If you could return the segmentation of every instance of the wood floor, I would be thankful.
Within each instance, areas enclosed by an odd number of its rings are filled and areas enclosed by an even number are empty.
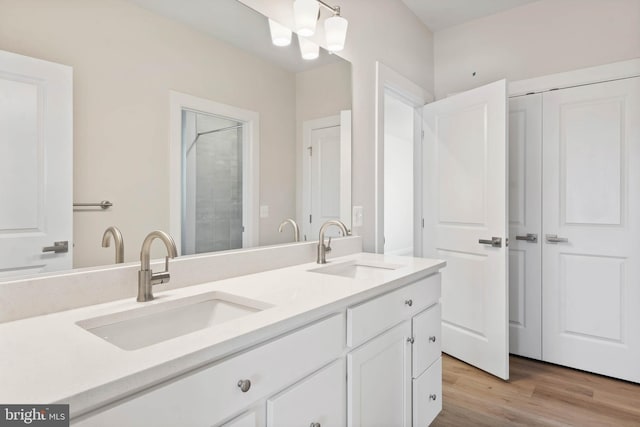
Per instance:
[[[640,426],[640,385],[515,356],[510,356],[510,382],[505,382],[460,361],[443,354],[443,410],[433,423],[432,427],[533,426],[578,426],[582,427],[599,426]]]

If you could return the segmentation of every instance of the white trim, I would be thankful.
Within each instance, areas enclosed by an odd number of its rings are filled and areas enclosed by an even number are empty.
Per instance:
[[[566,72],[554,74],[523,80],[516,81],[508,83],[508,97],[524,95],[530,93],[544,92],[549,90],[577,86],[640,76],[640,58],[630,60],[592,67]]]
[[[383,192],[384,186],[384,103],[385,91],[390,91],[417,109],[421,109],[425,104],[434,100],[434,96],[430,93],[397,72],[380,62],[376,61],[375,124],[375,168],[374,191],[374,208],[375,212],[374,219],[375,223],[374,252],[383,254],[384,248],[384,196]],[[414,182],[416,183],[415,194],[419,196],[421,185],[421,133],[416,130],[415,134],[414,171]],[[422,218],[421,201],[417,199],[414,204],[414,221],[416,225],[420,223]],[[421,248],[421,232],[414,232],[414,244],[417,249]],[[420,112],[418,122],[421,128],[422,121]],[[421,256],[417,252],[415,256]]]
[[[259,233],[259,218],[258,214],[259,196],[259,113],[219,103],[209,100],[170,90],[169,162],[170,176],[170,232],[173,237],[180,253],[182,237],[181,227],[182,163],[182,110],[187,109],[231,118],[245,123],[247,130],[244,136],[249,139],[243,146],[249,149],[243,149],[243,226],[245,227],[243,235],[243,248],[257,246]]]

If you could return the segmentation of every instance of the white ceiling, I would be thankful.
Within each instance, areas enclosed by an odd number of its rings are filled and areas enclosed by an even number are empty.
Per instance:
[[[513,8],[539,0],[402,0],[421,20],[430,30],[434,32],[466,22]]]

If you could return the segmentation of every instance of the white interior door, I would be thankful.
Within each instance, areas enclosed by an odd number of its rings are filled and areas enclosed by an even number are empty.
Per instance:
[[[2,204],[0,211],[0,277],[4,277],[50,271],[71,269],[72,263],[72,69],[66,66],[2,51],[0,51],[0,200]],[[43,253],[43,248],[51,249]]]
[[[547,361],[629,380],[640,383],[640,211],[640,77],[549,92],[544,94],[543,133],[543,245],[543,305],[545,312],[543,319],[543,358]]]
[[[542,359],[541,299],[542,239],[541,205],[542,201],[541,177],[542,167],[542,94],[538,93],[509,99],[509,229],[510,233],[509,248],[509,308],[510,330],[509,348],[511,353],[537,359]]]
[[[442,347],[444,352],[504,379],[508,379],[508,339],[507,236],[507,162],[506,81],[503,80],[429,104],[424,107],[424,209],[425,217],[424,256],[447,260],[447,266],[442,278]]]

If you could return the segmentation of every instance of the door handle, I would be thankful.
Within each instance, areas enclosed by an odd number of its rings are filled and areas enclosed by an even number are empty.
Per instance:
[[[544,236],[546,237],[545,238],[548,243],[568,243],[568,238],[564,237],[558,237],[557,235],[553,234],[554,235],[548,234]]]
[[[68,241],[57,241],[59,242],[54,242],[54,245],[52,246],[43,247],[42,252],[44,253],[48,252],[61,253],[67,253],[69,248],[68,245]]]
[[[528,233],[525,235],[518,235],[516,236],[516,240],[520,240],[525,241],[532,243],[537,243],[538,239],[538,235],[533,233]]]
[[[480,239],[477,241],[481,244],[492,245],[490,246],[495,247],[499,248],[502,247],[502,238],[500,237],[492,237],[491,240],[485,239]]]

